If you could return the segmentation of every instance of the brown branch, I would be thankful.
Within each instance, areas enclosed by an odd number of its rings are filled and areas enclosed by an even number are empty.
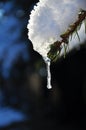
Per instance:
[[[77,28],[82,22],[86,17],[86,11],[82,10],[78,15],[78,18],[76,22],[69,26],[69,27],[65,33],[59,36],[63,39],[62,40],[61,42],[65,42],[65,39],[68,39],[69,37]]]
[[[59,40],[59,45],[61,45],[63,43],[68,43],[68,39],[71,34],[73,34],[73,33],[82,22],[86,17],[86,11],[82,10],[78,15],[78,20],[77,18],[76,22],[69,26],[69,27],[65,33],[59,36],[63,39],[60,41]],[[58,40],[57,43],[58,44]],[[58,49],[58,45],[57,46]],[[55,43],[56,45],[56,42]]]
[[[60,41],[56,41],[53,45],[53,47],[55,50],[60,51],[61,49],[61,44],[64,43],[64,44],[68,44],[68,40],[71,35],[76,31],[79,25],[81,25],[82,22],[84,22],[82,21],[86,19],[86,11],[82,10],[81,10],[78,15],[78,17],[76,21],[72,24],[69,26],[69,27],[66,31],[66,32],[61,35],[60,36],[62,40]],[[51,54],[52,56],[51,52],[52,54],[52,46],[51,44],[51,49],[48,54],[49,58],[50,56]],[[56,48],[54,48],[54,47],[55,47]],[[54,53],[54,52],[53,51],[53,53]]]

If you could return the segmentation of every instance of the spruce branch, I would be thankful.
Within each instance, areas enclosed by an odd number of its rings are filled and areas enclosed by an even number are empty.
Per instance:
[[[77,36],[80,42],[80,38],[78,32],[80,29],[83,22],[84,20],[85,28],[85,34],[86,32],[86,11],[82,9],[81,9],[79,13],[78,12],[78,17],[76,21],[68,27],[68,28],[64,33],[60,35],[61,39],[61,41],[57,41],[50,46],[50,50],[48,54],[47,54],[50,59],[54,62],[56,61],[61,51],[61,45],[64,44],[64,53],[64,57],[65,57],[67,48],[67,46],[65,46],[66,45],[68,45],[69,41],[69,37],[71,37],[72,40],[72,35],[75,33]]]

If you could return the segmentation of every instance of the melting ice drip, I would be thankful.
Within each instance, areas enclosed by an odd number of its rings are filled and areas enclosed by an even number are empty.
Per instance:
[[[47,70],[47,88],[50,89],[52,88],[51,81],[51,77],[50,66],[51,60],[47,57],[45,57],[43,58],[46,64]]]

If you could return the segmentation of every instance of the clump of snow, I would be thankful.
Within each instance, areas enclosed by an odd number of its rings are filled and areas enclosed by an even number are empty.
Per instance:
[[[32,42],[34,50],[35,50],[40,53],[43,57],[46,57],[48,52],[50,49],[50,45],[54,43],[55,41],[60,40],[60,36],[63,32],[67,30],[68,26],[73,23],[74,23],[78,15],[78,13],[81,8],[85,10],[86,10],[86,0],[40,0],[34,8],[31,13],[29,22],[27,28],[28,26],[29,31],[28,36],[29,38]]]

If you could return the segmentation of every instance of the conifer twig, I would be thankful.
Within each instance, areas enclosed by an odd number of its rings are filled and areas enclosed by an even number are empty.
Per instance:
[[[56,41],[53,45],[52,43],[51,48],[48,54],[48,57],[53,61],[57,61],[55,60],[59,57],[57,57],[58,55],[57,55],[59,51],[59,54],[60,54],[62,42],[64,44],[68,44],[69,42],[69,37],[73,35],[73,34],[75,31],[80,41],[80,39],[78,33],[78,31],[80,28],[83,21],[86,20],[86,11],[81,9],[78,15],[78,17],[76,21],[68,27],[68,28],[64,33],[60,35],[61,39],[61,41]]]

